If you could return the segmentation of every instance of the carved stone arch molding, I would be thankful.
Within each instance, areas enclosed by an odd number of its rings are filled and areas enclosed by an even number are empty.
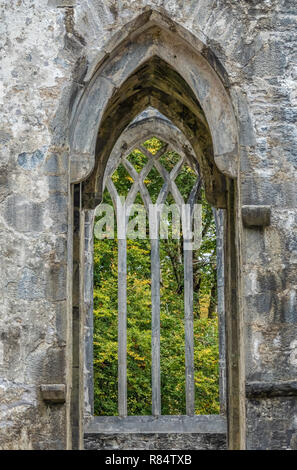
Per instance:
[[[83,368],[84,360],[80,350],[83,338],[79,339],[83,326],[77,320],[86,309],[85,305],[83,273],[85,268],[83,259],[85,247],[83,234],[87,225],[91,226],[89,209],[94,209],[102,200],[104,172],[113,148],[123,132],[140,113],[150,106],[156,108],[178,128],[188,142],[199,164],[208,200],[214,207],[226,209],[224,237],[225,268],[226,351],[228,427],[228,444],[230,448],[244,448],[245,431],[244,372],[243,362],[242,317],[240,299],[240,206],[237,185],[239,170],[239,145],[245,145],[245,134],[236,119],[229,91],[228,77],[220,63],[202,41],[160,13],[150,10],[139,16],[111,40],[106,50],[102,51],[94,64],[89,67],[84,84],[72,104],[70,130],[70,161],[71,181],[74,185],[74,204],[73,279],[74,345],[75,367]],[[76,400],[83,400],[80,379],[75,375],[72,386],[72,422],[74,448],[82,439],[82,405],[77,412]],[[240,97],[232,90],[232,96],[238,101]],[[236,108],[240,107],[236,101]]]
[[[140,16],[138,20],[128,25],[124,39],[113,38],[106,54],[97,64],[89,68],[85,81],[85,85],[73,106],[70,130],[70,151],[71,179],[73,183],[88,179],[86,192],[89,196],[88,206],[97,205],[100,198],[100,176],[111,149],[120,134],[133,118],[149,105],[155,106],[186,134],[195,149],[197,140],[205,140],[200,162],[209,200],[215,205],[223,207],[225,186],[224,175],[235,179],[238,172],[238,142],[236,121],[230,97],[227,92],[228,82],[223,68],[202,42],[187,31],[156,11],[150,11]],[[95,200],[91,202],[91,192]],[[120,109],[125,113],[122,117]],[[107,128],[104,132],[104,124]]]

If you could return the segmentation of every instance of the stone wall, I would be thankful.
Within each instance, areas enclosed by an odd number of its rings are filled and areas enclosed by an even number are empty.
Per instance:
[[[1,98],[0,221],[0,313],[0,449],[50,449],[71,447],[70,409],[72,357],[72,216],[69,165],[69,128],[74,103],[101,61],[112,52],[112,48],[125,33],[126,25],[150,8],[156,9],[199,39],[218,60],[228,77],[228,93],[231,97],[238,125],[240,166],[236,186],[238,209],[243,205],[271,205],[271,224],[266,228],[242,227],[238,217],[237,245],[240,253],[239,288],[242,321],[239,326],[243,344],[240,354],[248,382],[269,382],[276,387],[295,378],[297,370],[297,312],[296,305],[297,221],[296,170],[297,162],[296,21],[297,9],[295,0],[198,0],[188,1],[138,0],[134,1],[90,0],[19,0],[1,4],[1,45],[3,49]],[[248,448],[296,448],[297,423],[283,418],[296,414],[296,397],[263,398],[248,398],[246,421]],[[45,403],[40,390],[40,384],[66,384],[65,403]],[[210,52],[207,59],[215,67]],[[240,407],[245,408],[244,395]]]
[[[222,434],[202,434],[188,433],[178,434],[174,433],[170,434],[136,433],[123,434],[119,433],[113,434],[99,434],[86,434],[84,440],[85,450],[190,450],[226,450],[226,435]]]

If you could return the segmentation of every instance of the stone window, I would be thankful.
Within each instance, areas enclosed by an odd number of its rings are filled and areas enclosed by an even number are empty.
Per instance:
[[[194,340],[195,324],[193,310],[193,252],[199,248],[201,242],[202,206],[196,203],[201,199],[202,181],[198,164],[193,152],[186,152],[166,141],[166,130],[163,129],[162,139],[155,137],[145,140],[135,141],[125,150],[119,151],[119,146],[115,147],[107,163],[104,178],[104,193],[103,204],[99,205],[95,211],[95,217],[107,213],[106,203],[111,201],[116,212],[117,242],[117,263],[118,293],[117,326],[118,330],[117,347],[118,360],[117,395],[118,409],[114,416],[93,416],[93,389],[92,362],[93,358],[90,354],[90,342],[92,338],[92,313],[89,309],[87,333],[86,356],[87,384],[85,395],[88,427],[87,435],[92,430],[99,435],[108,431],[118,435],[146,432],[150,431],[153,436],[162,431],[172,437],[172,433],[181,435],[185,432],[206,432],[210,429],[224,429],[225,394],[224,385],[224,318],[222,292],[223,281],[222,264],[222,251],[219,245],[220,235],[217,242],[219,254],[219,274],[221,282],[218,288],[219,298],[220,361],[220,405],[221,415],[200,416],[195,413],[195,381]],[[150,328],[151,342],[151,412],[145,416],[138,416],[129,412],[127,384],[127,331],[127,282],[127,238],[135,226],[135,219],[131,218],[134,203],[141,204],[149,227],[144,228],[150,248],[151,298]],[[174,415],[163,415],[162,410],[162,392],[161,375],[167,373],[161,368],[162,358],[160,340],[162,329],[160,318],[162,299],[160,295],[161,273],[160,243],[169,230],[161,221],[162,215],[168,204],[172,204],[176,211],[167,222],[172,230],[173,222],[179,221],[176,236],[181,237],[183,270],[182,289],[183,303],[185,383],[183,388],[179,383],[180,395],[184,395],[184,409]],[[166,119],[155,111],[151,110],[154,126],[150,121],[150,127],[170,126],[172,132],[181,141],[185,140],[181,133]],[[114,236],[114,221],[106,223],[104,216],[99,224],[95,224],[95,236]],[[222,211],[214,211],[217,229],[222,232]],[[108,223],[112,233],[99,232],[104,225],[106,230]],[[137,229],[143,222],[136,211]],[[144,124],[139,117],[138,128]],[[95,339],[100,344],[100,333]],[[111,387],[115,387],[114,376]],[[104,383],[104,387],[108,390],[108,383]],[[109,411],[99,413],[110,415]],[[197,234],[192,238],[192,231]],[[145,113],[142,118],[146,122]]]

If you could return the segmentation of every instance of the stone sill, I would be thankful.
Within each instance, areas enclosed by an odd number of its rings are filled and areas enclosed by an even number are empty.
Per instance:
[[[124,418],[116,416],[97,416],[92,418],[85,426],[85,437],[89,434],[113,434],[117,433],[146,434],[158,433],[159,434],[182,434],[186,433],[195,434],[222,434],[226,435],[227,431],[227,424],[226,417],[222,415],[202,415],[188,416],[182,415],[178,416],[170,415],[157,417],[149,416],[129,416]]]

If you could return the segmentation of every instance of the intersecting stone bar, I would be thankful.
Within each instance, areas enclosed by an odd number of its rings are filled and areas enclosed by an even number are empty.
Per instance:
[[[151,297],[152,301],[151,316],[151,343],[152,367],[151,371],[152,383],[152,416],[161,416],[161,390],[160,351],[160,264],[159,241],[159,222],[156,218],[153,231],[150,226],[151,260]],[[153,166],[153,162],[157,163],[159,157],[165,153],[167,149],[167,144],[153,156],[145,147],[140,146],[141,151],[148,157],[149,161],[139,175],[135,171],[132,165],[126,160],[122,161],[124,165],[134,179],[134,184],[129,193],[127,199],[128,205],[134,202],[136,191],[134,196],[133,191],[134,187],[139,188],[145,206],[148,213],[152,202],[149,193],[143,183],[143,180]],[[166,191],[163,191],[164,197]]]
[[[107,186],[115,208],[117,217],[118,243],[118,412],[120,417],[124,417],[127,416],[127,254],[126,231],[126,219],[125,215],[126,207],[122,204],[111,178],[107,178]]]
[[[185,364],[186,386],[186,414],[190,416],[194,415],[195,411],[195,398],[194,375],[194,355],[193,312],[193,273],[192,250],[188,249],[186,245],[192,242],[184,241],[184,301],[185,345]]]
[[[189,198],[187,202],[189,211],[188,212],[184,211],[183,217],[183,221],[184,244],[183,248],[184,254],[184,302],[185,324],[185,357],[186,391],[186,411],[187,415],[192,416],[195,414],[195,393],[194,370],[194,330],[193,307],[193,248],[192,241],[190,238],[193,224],[194,208],[197,195],[200,191],[202,182],[200,177],[198,177],[191,191]],[[201,211],[199,214],[199,231],[201,227]],[[200,237],[200,234],[196,234],[196,236]]]
[[[118,408],[119,416],[123,417],[127,416],[127,279],[127,250],[126,239],[119,239],[118,242]]]
[[[157,416],[161,415],[161,392],[160,369],[160,264],[159,243],[159,239],[150,239],[151,247],[151,288],[152,310],[152,317],[151,321],[152,333],[151,345],[152,353],[152,415]]]
[[[119,225],[128,224],[130,209],[139,190],[146,209],[149,214],[149,223],[151,250],[151,283],[152,315],[151,322],[152,388],[152,414],[155,418],[161,415],[161,379],[160,356],[160,264],[159,241],[160,215],[157,208],[165,202],[168,192],[172,193],[175,201],[181,211],[183,207],[184,201],[174,181],[185,161],[183,156],[169,173],[158,160],[168,149],[167,144],[153,156],[143,145],[139,145],[140,150],[148,157],[148,162],[139,174],[126,157],[122,158],[122,163],[134,181],[125,201],[125,206],[121,205],[118,194],[109,174],[107,178],[107,186],[117,212],[118,234],[119,232]],[[125,238],[118,236],[118,368],[118,408],[120,417],[127,417],[127,279],[127,261],[126,232],[124,228]],[[188,250],[190,241],[184,240],[184,293],[185,315],[185,350],[186,384],[186,411],[188,416],[193,416],[195,411],[194,364],[193,304],[193,272],[192,249]],[[157,199],[157,203],[153,205],[148,191],[143,181],[154,165],[164,179],[164,184]],[[191,209],[186,222],[187,230],[191,229],[193,215],[193,211],[196,195],[202,185],[199,177],[191,191],[188,203]]]

